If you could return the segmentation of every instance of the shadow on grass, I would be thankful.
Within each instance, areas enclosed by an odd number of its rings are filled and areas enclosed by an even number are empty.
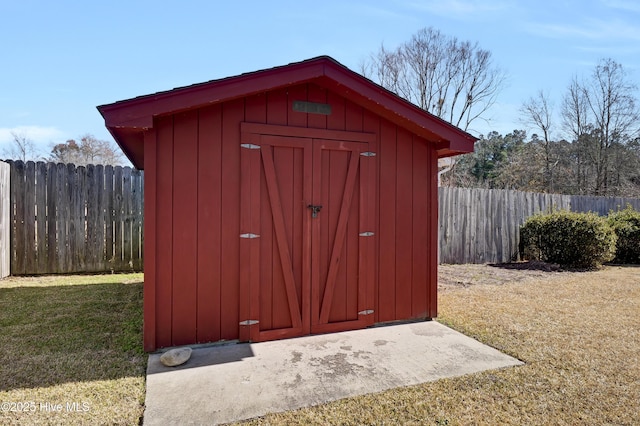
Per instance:
[[[563,270],[560,265],[538,261],[524,261],[522,262],[515,262],[501,263],[489,264],[489,266],[498,268],[514,270],[532,270],[548,272],[559,272]]]
[[[146,357],[142,349],[142,282],[126,283],[97,283],[91,284],[32,286],[0,288],[0,391],[22,388],[44,387],[70,382],[105,380],[145,375]]]

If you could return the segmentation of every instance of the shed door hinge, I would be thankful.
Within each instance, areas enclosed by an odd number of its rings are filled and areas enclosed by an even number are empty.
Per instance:
[[[374,310],[365,310],[358,312],[358,315],[369,315],[374,313]]]
[[[259,236],[259,235],[251,233],[247,233],[243,234],[240,234],[240,238],[252,239],[260,237]]]
[[[366,151],[365,152],[361,152],[360,155],[366,157],[372,157],[376,156],[376,152]]]
[[[246,326],[254,325],[259,323],[259,321],[257,320],[246,320],[239,322],[239,325]]]
[[[376,234],[374,232],[363,232],[358,235],[360,236],[366,237],[373,236]]]
[[[240,145],[242,148],[251,149],[260,149],[260,146],[258,145],[253,144],[249,143],[244,143]]]

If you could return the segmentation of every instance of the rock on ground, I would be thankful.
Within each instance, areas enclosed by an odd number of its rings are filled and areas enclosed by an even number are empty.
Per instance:
[[[183,364],[188,361],[192,353],[192,349],[188,347],[172,349],[166,352],[160,357],[160,361],[166,366],[170,367],[177,366]]]

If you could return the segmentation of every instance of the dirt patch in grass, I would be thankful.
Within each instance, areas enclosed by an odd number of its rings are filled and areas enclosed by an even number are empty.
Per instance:
[[[146,357],[142,350],[142,274],[117,274],[113,275],[24,277],[0,280],[0,402],[0,424],[137,424],[143,412]]]
[[[340,424],[345,425],[378,424],[477,425],[484,424],[636,425],[640,422],[640,292],[640,267],[611,267],[589,272],[551,272],[529,269],[517,270],[479,265],[441,266],[440,321],[462,332],[524,361],[524,366],[491,371],[342,400],[318,406],[254,419],[250,424]]]
[[[562,270],[558,265],[541,262],[518,262],[512,263],[484,265],[478,264],[452,265],[440,265],[438,271],[438,287],[440,292],[477,285],[498,285],[518,283],[531,283],[539,280],[562,279],[576,274],[576,272]]]

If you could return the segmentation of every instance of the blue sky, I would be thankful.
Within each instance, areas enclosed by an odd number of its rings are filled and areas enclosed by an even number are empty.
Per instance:
[[[558,110],[565,89],[573,76],[589,75],[600,58],[610,57],[622,64],[633,81],[640,85],[640,0],[416,0],[232,1],[62,0],[0,0],[0,150],[10,140],[12,131],[28,136],[47,154],[52,144],[90,133],[101,139],[111,139],[95,106],[177,87],[285,64],[327,54],[353,70],[382,44],[390,49],[407,40],[420,29],[431,26],[448,35],[471,41],[492,52],[494,62],[506,71],[509,78],[494,107],[487,116],[489,123],[477,123],[470,131],[476,135],[494,130],[504,134],[525,127],[519,120],[519,106],[540,89],[548,92]]]

